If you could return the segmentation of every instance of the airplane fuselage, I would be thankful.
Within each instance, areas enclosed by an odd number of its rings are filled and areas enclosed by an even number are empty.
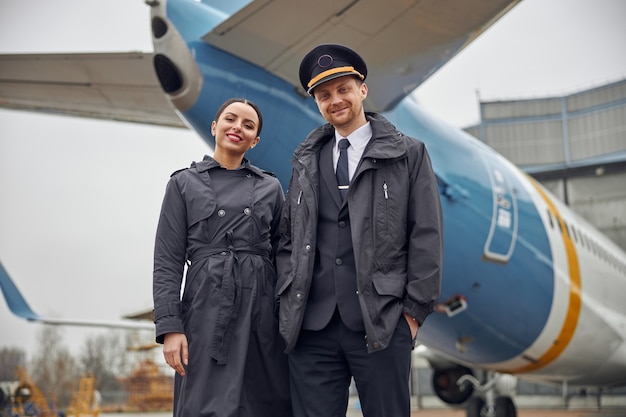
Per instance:
[[[626,254],[534,181],[493,150],[466,133],[435,120],[426,114],[410,95],[391,111],[382,113],[403,132],[425,142],[439,180],[444,219],[444,264],[441,303],[419,332],[419,341],[457,363],[550,381],[566,380],[573,384],[606,385],[626,383],[626,302]],[[290,178],[292,152],[310,131],[324,122],[312,98],[297,92],[292,85],[262,69],[199,40],[198,36],[220,22],[223,16],[207,16],[201,29],[190,24],[193,20],[181,10],[171,13],[177,2],[170,0],[168,6],[152,7],[153,19],[163,29],[155,39],[155,53],[160,63],[156,67],[162,84],[172,89],[170,97],[184,119],[211,145],[210,125],[215,111],[222,102],[231,97],[245,97],[257,103],[263,111],[264,125],[260,145],[246,155],[254,164],[274,172],[285,187]]]
[[[626,305],[621,299],[626,292],[626,257],[623,251],[563,204],[540,185],[497,153],[469,135],[446,126],[425,115],[409,97],[387,116],[403,131],[426,142],[435,171],[440,179],[445,232],[444,275],[440,308],[427,321],[419,336],[422,342],[461,363],[551,381],[566,380],[573,384],[603,385],[626,382]]]

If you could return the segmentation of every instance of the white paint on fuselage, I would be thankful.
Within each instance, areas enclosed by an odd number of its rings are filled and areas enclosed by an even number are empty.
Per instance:
[[[626,301],[626,254],[616,245],[601,234],[538,184],[534,185],[527,179],[521,179],[521,183],[526,184],[540,215],[550,241],[554,273],[554,298],[549,316],[543,330],[532,345],[516,358],[499,363],[483,364],[488,368],[529,377],[534,380],[558,381],[566,380],[573,384],[600,385],[626,383]],[[560,219],[565,230],[561,230],[556,222]]]

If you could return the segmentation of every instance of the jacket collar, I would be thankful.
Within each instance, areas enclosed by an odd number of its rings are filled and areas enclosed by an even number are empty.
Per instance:
[[[369,120],[372,127],[372,139],[364,150],[363,157],[379,159],[393,159],[398,158],[406,154],[406,145],[403,140],[404,134],[399,131],[396,127],[380,114],[374,113],[366,113],[366,118]]]
[[[221,168],[221,165],[211,157],[205,154],[202,161],[198,162],[192,162],[191,168],[195,168],[199,173],[207,171],[216,168]],[[246,169],[250,171],[260,177],[264,176],[263,175],[263,171],[257,167],[251,164],[248,159],[244,158],[243,157],[243,161],[241,169]]]
[[[372,130],[372,138],[366,147],[364,152],[363,157],[382,159],[392,159],[400,157],[406,153],[406,146],[402,139],[404,136],[397,128],[384,117],[377,113],[366,112],[366,117],[371,124]],[[330,140],[334,139],[335,129],[329,124],[325,124],[312,131],[298,147],[294,153],[295,159],[306,159],[319,153],[322,146]]]

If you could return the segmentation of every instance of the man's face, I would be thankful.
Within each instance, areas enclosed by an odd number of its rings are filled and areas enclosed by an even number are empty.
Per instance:
[[[326,82],[316,87],[313,92],[315,100],[323,117],[339,131],[347,135],[366,122],[363,110],[363,102],[367,96],[367,86],[359,80],[352,76],[344,76]]]

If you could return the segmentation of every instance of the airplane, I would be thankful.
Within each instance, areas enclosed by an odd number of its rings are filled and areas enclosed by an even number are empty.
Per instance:
[[[249,98],[264,110],[264,137],[271,138],[271,146],[259,146],[247,155],[253,163],[274,172],[285,187],[290,176],[292,152],[309,131],[324,123],[313,100],[301,89],[297,74],[299,60],[314,45],[327,42],[347,44],[361,53],[369,65],[367,110],[380,112],[402,131],[426,143],[438,179],[445,224],[443,281],[440,304],[419,332],[420,352],[432,365],[435,393],[451,406],[465,406],[468,417],[484,416],[509,417],[517,415],[507,376],[541,382],[604,387],[626,384],[626,305],[622,299],[626,291],[626,253],[539,184],[492,149],[471,136],[428,115],[410,93],[437,70],[517,4],[517,0],[466,0],[448,8],[435,1],[380,2],[375,0],[296,2],[289,0],[145,0],[151,11],[154,53],[0,55],[1,105],[8,108],[173,126],[185,126],[197,132],[211,146],[210,118],[225,99],[236,96]],[[32,320],[31,313],[13,313]]]

